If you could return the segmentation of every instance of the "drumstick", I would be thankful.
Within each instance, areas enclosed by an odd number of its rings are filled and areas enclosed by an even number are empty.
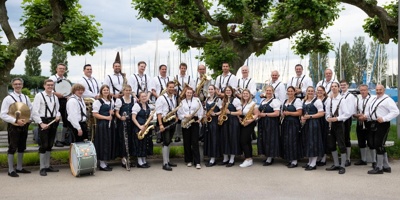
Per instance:
[[[53,120],[49,123],[45,126],[48,127],[55,122],[56,122],[56,119]],[[45,128],[41,129],[43,132],[44,129]]]

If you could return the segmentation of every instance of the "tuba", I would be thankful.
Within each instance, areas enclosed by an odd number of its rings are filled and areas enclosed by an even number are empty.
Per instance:
[[[247,120],[252,120],[253,118],[253,112],[255,108],[255,104],[256,106],[255,102],[250,108],[248,112],[244,118],[242,119],[241,124],[241,125],[245,126],[243,125],[245,124]]]
[[[150,130],[154,128],[154,125],[150,125],[149,127],[149,125],[153,119],[154,115],[154,114],[156,111],[157,110],[153,110],[149,115],[149,116],[146,121],[144,125],[143,126],[147,128],[143,130],[140,130],[137,134],[138,139],[141,140],[148,134]]]
[[[91,141],[93,141],[96,127],[96,119],[93,115],[92,112],[93,106],[93,102],[96,100],[93,98],[84,98],[84,102],[86,106],[87,119],[87,123],[88,133],[90,133],[90,137]]]
[[[226,120],[227,122],[228,117],[226,112],[227,108],[228,110],[229,102],[226,102],[221,111],[221,113],[218,118],[218,125],[222,125]]]
[[[182,105],[182,103],[180,103],[179,106],[167,113],[166,116],[165,115],[162,119],[164,123],[167,122],[172,121],[170,120],[176,119],[176,115],[175,114]]]
[[[198,104],[198,108],[190,115],[190,117],[183,120],[182,121],[181,126],[182,128],[186,128],[186,129],[190,127],[193,122],[195,122],[195,120],[193,118],[197,113],[202,106],[202,104],[198,101],[197,101],[199,105]]]

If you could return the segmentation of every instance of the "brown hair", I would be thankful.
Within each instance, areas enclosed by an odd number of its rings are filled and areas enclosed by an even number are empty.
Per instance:
[[[99,96],[99,98],[103,98],[109,100],[107,101],[111,101],[111,95],[109,94],[108,96],[104,96],[103,93],[102,94],[104,88],[108,88],[110,91],[110,87],[107,85],[102,85],[100,89]]]
[[[46,79],[45,81],[44,79],[43,85],[46,85],[46,83],[51,82],[55,83],[54,82],[52,79]]]
[[[328,96],[325,89],[325,87],[321,85],[317,87],[317,90],[319,88],[323,89],[324,92],[324,98]],[[317,93],[318,94],[318,93]],[[317,96],[318,96],[318,95]]]
[[[245,88],[247,89],[244,89],[242,92],[242,96],[244,92],[248,92],[250,96],[248,100],[247,99],[247,103],[251,102],[252,100],[252,95],[249,89]],[[245,102],[244,98],[243,100],[243,95],[241,99],[241,104],[244,104]]]
[[[138,63],[138,67],[140,64],[143,64],[147,66],[146,62],[144,61],[139,61]]]
[[[85,91],[85,87],[81,84],[78,83],[74,84],[71,88],[71,93],[74,94],[76,93],[74,92],[81,90]]]

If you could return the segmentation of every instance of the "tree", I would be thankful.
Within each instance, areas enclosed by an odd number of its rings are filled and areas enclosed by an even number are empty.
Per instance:
[[[318,82],[324,78],[324,72],[327,67],[327,65],[329,61],[327,54],[313,53],[311,54],[310,55],[310,59],[308,68],[310,73],[310,76],[314,84],[318,83]]]
[[[132,0],[132,4],[139,13],[138,18],[148,20],[157,19],[163,23],[165,31],[171,32],[171,38],[183,53],[191,47],[203,49],[203,53],[198,57],[217,73],[221,70],[222,61],[230,62],[233,66],[234,74],[237,70],[252,53],[258,56],[265,53],[274,42],[287,38],[296,37],[296,42],[292,48],[297,54],[302,55],[315,52],[328,53],[333,47],[328,37],[323,34],[323,30],[332,25],[333,21],[339,16],[339,2],[347,3],[358,7],[370,16],[380,20],[368,21],[368,24],[363,28],[374,37],[386,43],[390,40],[397,37],[397,12],[388,12],[377,4],[376,0],[281,0],[277,1],[265,0],[243,0],[239,1],[227,0],[210,1],[206,0]],[[372,33],[379,26],[380,35]],[[398,4],[392,1],[393,6]]]
[[[40,76],[41,74],[41,68],[40,57],[42,53],[42,52],[39,48],[35,47],[32,48],[27,50],[27,54],[25,58],[25,74],[29,76]]]
[[[369,69],[370,73],[374,73],[372,75],[372,82],[376,84],[378,83],[381,84],[382,80],[386,79],[386,73],[388,64],[387,59],[387,54],[386,50],[385,45],[375,41],[370,42],[370,48],[371,48],[370,52],[369,57],[370,68]]]
[[[364,37],[356,37],[355,39],[354,37],[354,42],[352,47],[351,50],[351,57],[353,61],[354,66],[355,65],[352,78],[354,78],[353,79],[357,85],[363,83],[363,77],[364,73],[367,69],[368,62],[366,56],[367,58],[366,46],[364,43]]]
[[[352,62],[351,53],[351,48],[349,43],[345,42],[340,48],[341,49],[337,48],[337,51],[335,51],[336,56],[335,63],[335,74],[336,74],[339,81],[344,80],[348,81],[346,82],[351,83],[353,75],[354,67],[354,63]],[[340,70],[340,61],[341,63],[341,73]],[[340,55],[339,53],[340,50]],[[341,76],[339,75],[342,74]]]
[[[0,0],[0,20],[1,30],[4,34],[8,42],[7,44],[0,44],[0,74],[2,75],[0,84],[0,100],[7,94],[7,86],[10,79],[10,72],[14,67],[14,63],[24,50],[39,46],[46,43],[52,43],[63,47],[73,55],[82,55],[88,53],[93,54],[95,47],[101,44],[100,38],[102,37],[100,24],[95,21],[93,16],[84,15],[80,10],[81,6],[78,4],[78,0],[58,1],[60,0],[24,0],[22,4],[23,12],[21,19],[22,23],[21,26],[24,30],[20,33],[18,39],[15,33],[9,22],[9,18],[6,5],[6,0]]]
[[[56,74],[56,69],[58,64],[61,63],[66,64],[64,65],[68,66],[67,56],[67,51],[65,51],[63,47],[56,45],[53,44],[52,47],[52,58],[50,61],[50,66],[51,74]],[[66,78],[68,75],[68,71],[69,73],[68,67],[67,68],[64,75]]]

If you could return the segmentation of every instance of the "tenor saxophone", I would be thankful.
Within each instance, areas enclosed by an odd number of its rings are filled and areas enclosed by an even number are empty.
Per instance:
[[[125,159],[125,164],[127,172],[128,171],[130,171],[130,160],[129,147],[129,143],[127,127],[126,119],[127,121],[129,117],[128,116],[126,112],[123,112],[123,117],[124,115],[125,119],[123,122],[123,132],[124,138],[125,148],[127,155],[127,157],[122,159]]]
[[[156,111],[157,110],[153,110],[150,114],[145,123],[143,126],[147,128],[143,130],[140,130],[137,134],[138,139],[141,140],[148,134],[150,130],[154,128],[154,125],[150,125],[149,127],[149,125],[153,119],[154,114]]]
[[[199,84],[197,85],[195,93],[199,98],[200,93],[204,86],[207,80],[207,78],[206,74],[202,74],[201,76],[201,80]]]
[[[197,113],[201,107],[202,106],[200,102],[198,101],[197,100],[198,104],[198,108],[190,115],[190,117],[183,120],[182,121],[181,126],[182,128],[186,128],[186,129],[190,127],[193,122],[195,122],[195,120],[193,118]]]
[[[218,118],[218,125],[222,125],[226,120],[227,122],[228,117],[226,112],[227,108],[228,110],[229,102],[226,102],[221,111],[221,113]]]
[[[182,103],[180,103],[179,106],[167,113],[162,119],[164,123],[168,122],[174,119],[176,119],[176,115],[175,114],[177,111],[182,105]]]
[[[253,118],[253,112],[256,104],[253,104],[250,108],[245,117],[242,119],[241,124],[241,125],[245,126],[243,125],[245,124],[247,120],[252,120]]]
[[[209,111],[207,111],[206,116],[206,120],[209,124],[212,120],[212,118],[211,114],[216,106],[217,106],[217,103],[215,103],[213,107],[211,107]]]

